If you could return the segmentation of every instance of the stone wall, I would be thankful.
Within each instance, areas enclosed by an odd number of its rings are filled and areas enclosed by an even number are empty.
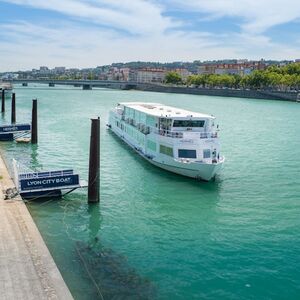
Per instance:
[[[149,84],[140,84],[135,87],[135,89],[144,91],[148,91],[170,93],[179,93],[186,94],[205,95],[214,96],[231,97],[248,98],[263,99],[278,100],[293,101],[297,101],[297,92],[287,92],[255,90],[247,90],[225,89],[219,89],[197,88],[185,87],[165,86]]]

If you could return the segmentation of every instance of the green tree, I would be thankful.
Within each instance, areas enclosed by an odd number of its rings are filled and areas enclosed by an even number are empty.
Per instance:
[[[177,72],[171,71],[172,72],[168,72],[165,77],[165,82],[171,84],[178,84],[182,82],[182,77]]]

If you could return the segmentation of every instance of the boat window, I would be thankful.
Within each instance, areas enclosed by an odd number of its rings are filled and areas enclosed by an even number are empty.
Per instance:
[[[203,120],[174,120],[173,125],[173,127],[204,127],[205,121]]]
[[[160,153],[173,157],[173,148],[162,145],[160,145]]]
[[[198,157],[196,155],[196,150],[182,149],[178,149],[178,157],[181,158],[194,158]]]
[[[170,130],[172,125],[172,119],[162,118],[160,118],[160,124],[159,122],[160,126],[159,124],[160,129],[166,130]]]
[[[156,142],[149,140],[147,140],[147,148],[151,150],[156,152]]]
[[[211,157],[211,153],[210,149],[204,149],[203,152],[203,158],[205,159],[206,158],[210,158]]]

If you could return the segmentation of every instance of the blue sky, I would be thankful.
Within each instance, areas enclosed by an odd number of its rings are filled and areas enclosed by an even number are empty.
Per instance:
[[[300,1],[294,0],[183,0],[0,0],[0,26],[1,30],[0,51],[0,71],[29,69],[41,66],[92,67],[109,63],[141,60],[146,61],[187,61],[232,58],[265,59],[300,59]]]

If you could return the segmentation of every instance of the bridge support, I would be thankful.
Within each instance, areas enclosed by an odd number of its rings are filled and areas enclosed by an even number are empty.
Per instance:
[[[92,90],[92,85],[88,84],[83,84],[82,88],[83,86],[83,90]]]
[[[23,81],[22,86],[27,87],[28,85],[28,83],[26,82],[24,82]]]
[[[49,87],[55,87],[55,83],[49,83]]]

